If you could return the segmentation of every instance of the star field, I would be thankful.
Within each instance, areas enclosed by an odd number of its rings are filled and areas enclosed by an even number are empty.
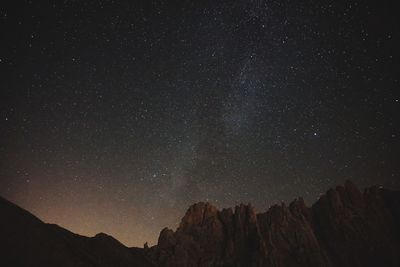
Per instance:
[[[106,231],[128,246],[142,246],[145,241],[155,245],[160,230],[165,227],[176,227],[188,206],[197,201],[209,201],[220,208],[250,202],[260,211],[280,201],[289,201],[301,195],[310,204],[327,189],[349,179],[361,187],[377,184],[392,188],[400,189],[398,157],[399,151],[400,22],[394,5],[388,2],[371,4],[364,1],[274,1],[270,0],[232,1],[157,1],[21,1],[0,3],[1,40],[0,45],[1,92],[0,121],[0,194],[27,209],[45,221],[55,223],[86,236]]]

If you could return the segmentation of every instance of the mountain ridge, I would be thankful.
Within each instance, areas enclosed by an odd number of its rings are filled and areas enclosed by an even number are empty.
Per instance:
[[[318,199],[311,207],[307,207],[302,198],[297,198],[288,205],[284,203],[271,206],[266,212],[256,213],[251,205],[241,205],[231,208],[219,210],[208,202],[199,202],[189,208],[176,231],[165,228],[161,231],[157,245],[147,250],[147,254],[162,266],[302,266],[400,266],[400,238],[398,226],[400,222],[400,193],[375,186],[366,189],[363,194],[351,181],[346,181],[344,185],[329,190]]]
[[[99,233],[93,237],[88,237],[73,233],[55,224],[49,224],[45,223],[32,214],[0,196],[0,213],[4,216],[0,223],[0,266],[57,266],[61,267],[68,266],[100,266],[98,267],[118,266],[122,267],[135,266],[151,267],[155,265],[150,263],[142,253],[142,250],[138,250],[126,247],[114,238],[103,233]]]
[[[311,206],[307,206],[301,196],[288,204],[283,203],[273,205],[265,211],[257,213],[251,204],[241,204],[233,208],[218,209],[209,202],[198,202],[189,207],[175,231],[165,228],[161,230],[157,244],[149,248],[145,243],[144,248],[128,248],[111,236],[103,233],[90,237],[75,234],[55,224],[46,224],[29,212],[0,197],[0,213],[4,216],[0,223],[0,266],[85,266],[192,267],[233,267],[244,266],[248,267],[335,266],[400,266],[400,191],[394,191],[375,186],[367,188],[363,193],[350,181],[346,181],[344,185],[330,189]]]

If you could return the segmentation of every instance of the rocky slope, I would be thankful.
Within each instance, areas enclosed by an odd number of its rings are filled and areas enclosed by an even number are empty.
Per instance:
[[[163,267],[248,266],[274,266],[278,267],[305,266],[400,266],[400,193],[373,187],[362,193],[349,181],[345,185],[330,190],[311,207],[307,207],[301,198],[294,201],[287,206],[284,204],[272,206],[267,212],[256,214],[251,205],[241,205],[231,209],[219,210],[208,203],[197,203],[189,208],[175,232],[166,228],[161,231],[157,245],[148,249],[146,253]]]
[[[219,210],[208,203],[197,203],[189,208],[176,231],[165,228],[161,231],[157,245],[150,248],[127,248],[112,237],[102,233],[91,238],[75,234],[58,226],[44,223],[28,212],[0,197],[0,266],[89,266],[182,267],[204,267],[208,266],[221,267],[250,267],[333,266],[400,266],[400,192],[391,191],[376,187],[371,187],[362,193],[349,181],[344,185],[330,190],[311,207],[307,207],[300,197],[287,206],[284,204],[272,206],[267,212],[257,214],[250,205],[241,205],[231,209]]]
[[[153,266],[143,255],[141,249],[128,248],[123,245],[112,237],[105,234],[101,233],[91,238],[75,234],[56,225],[46,224],[31,214],[8,201],[0,197],[0,266],[8,267],[31,266],[56,266],[60,267],[67,266],[79,266],[81,267],[92,266],[104,267],[109,266],[130,267],[134,266],[141,267],[149,267]]]

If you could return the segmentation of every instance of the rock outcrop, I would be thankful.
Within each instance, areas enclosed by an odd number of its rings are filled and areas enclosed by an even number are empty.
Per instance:
[[[183,267],[300,267],[341,266],[345,267],[372,266],[400,266],[400,192],[387,190],[379,187],[367,188],[363,194],[350,182],[330,190],[325,194],[311,207],[307,207],[301,197],[288,205],[282,204],[273,206],[266,212],[257,214],[250,204],[220,210],[208,203],[201,202],[193,205],[188,209],[176,231],[166,228],[161,231],[157,245],[149,248],[146,243],[144,248],[128,248],[109,235],[101,233],[91,238],[75,234],[56,225],[44,223],[28,212],[0,197],[0,266],[92,266]]]
[[[272,206],[267,212],[256,214],[251,205],[241,205],[231,209],[219,210],[208,203],[197,203],[189,208],[175,232],[166,228],[161,231],[157,245],[147,250],[147,254],[162,267],[255,266],[271,266],[278,267],[303,266],[400,266],[400,192],[395,192],[376,187],[369,188],[363,194],[350,182],[330,190],[311,207],[307,207],[300,197],[287,206],[284,204]]]

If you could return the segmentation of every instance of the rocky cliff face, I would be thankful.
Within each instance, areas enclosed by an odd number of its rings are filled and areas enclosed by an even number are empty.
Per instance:
[[[288,206],[284,204],[272,206],[267,212],[256,214],[251,205],[241,205],[231,209],[219,210],[208,203],[197,203],[189,208],[176,232],[166,228],[161,231],[157,245],[147,250],[148,255],[161,266],[167,267],[246,266],[274,266],[278,267],[301,266],[400,266],[400,192],[394,192],[375,187],[369,188],[363,194],[349,181],[345,185],[330,190],[311,207],[307,207],[301,198],[294,201]]]
[[[307,207],[300,197],[287,206],[284,204],[272,206],[267,212],[256,214],[251,205],[241,205],[231,209],[219,210],[208,203],[197,203],[189,208],[175,232],[166,228],[161,231],[157,245],[150,248],[146,245],[144,249],[125,247],[111,236],[101,233],[91,238],[74,234],[58,226],[44,223],[28,212],[5,200],[0,197],[0,266],[118,266],[201,267],[240,267],[343,266],[400,266],[400,192],[391,191],[376,187],[369,188],[362,194],[350,181],[346,184],[330,190],[311,207]]]

